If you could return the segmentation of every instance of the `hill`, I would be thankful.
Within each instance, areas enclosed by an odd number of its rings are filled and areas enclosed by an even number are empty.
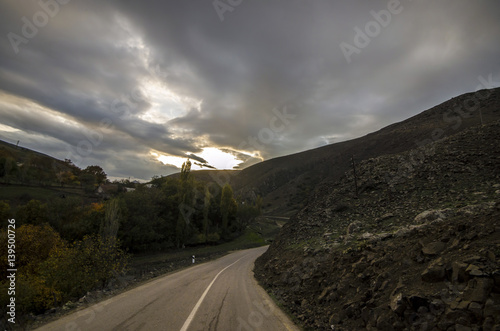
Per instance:
[[[22,147],[14,145],[4,141],[0,141],[0,177],[3,183],[16,182],[46,184],[54,182],[59,183],[62,181],[56,175],[66,172],[75,172],[80,170],[68,160],[62,161],[45,154]]]
[[[1,188],[0,195],[0,200],[6,200],[13,206],[26,203],[32,199],[37,199],[45,203],[57,197],[74,196],[83,198],[87,201],[94,201],[98,197],[95,192],[98,185],[107,182],[107,177],[102,168],[98,166],[90,166],[83,170],[76,166],[69,160],[62,161],[48,155],[6,142],[0,140],[0,184]]]
[[[490,123],[500,117],[500,88],[488,90],[483,90],[458,96],[408,119],[404,121],[390,125],[378,131],[359,138],[329,145],[299,153],[265,161],[240,171],[230,178],[231,185],[240,196],[249,196],[261,195],[264,200],[264,212],[271,215],[290,216],[302,208],[321,182],[338,180],[346,171],[352,167],[351,156],[358,163],[364,160],[386,154],[397,154],[449,136],[481,123]]]
[[[255,273],[260,282],[309,329],[356,330],[360,329],[381,330],[472,330],[476,329],[491,330],[500,324],[500,126],[497,89],[490,94],[496,99],[484,100],[488,110],[488,124],[474,126],[470,116],[468,126],[433,142],[414,149],[365,159],[356,165],[357,194],[352,167],[336,179],[332,174],[318,186],[308,204],[285,225],[267,252],[257,260]],[[439,126],[430,119],[439,117],[454,100],[369,136],[387,144],[392,141],[382,137],[399,137],[394,143],[410,146],[415,139],[422,139],[421,134]],[[385,147],[372,145],[373,149],[382,151]]]

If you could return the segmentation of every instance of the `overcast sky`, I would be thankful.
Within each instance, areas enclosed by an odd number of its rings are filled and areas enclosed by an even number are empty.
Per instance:
[[[245,167],[259,161],[361,136],[407,118],[459,94],[476,90],[483,81],[483,88],[500,87],[500,2],[475,0],[426,1],[422,0],[380,1],[287,0],[209,0],[157,1],[9,0],[0,3],[0,138],[62,159],[69,158],[82,168],[92,164],[101,165],[110,177],[148,180],[154,175],[166,175],[178,171],[178,167],[189,155],[194,162],[217,168]]]

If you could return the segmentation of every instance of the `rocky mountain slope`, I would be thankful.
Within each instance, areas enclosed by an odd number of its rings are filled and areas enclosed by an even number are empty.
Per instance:
[[[307,329],[316,330],[489,330],[500,329],[500,119],[486,125],[472,126],[459,133],[402,153],[366,159],[356,165],[356,182],[352,167],[337,181],[332,176],[319,186],[309,204],[294,216],[284,227],[269,249],[256,263],[255,274],[258,279]]]
[[[353,155],[357,162],[387,154],[395,154],[407,151],[454,134],[481,123],[489,123],[500,117],[500,88],[498,88],[460,95],[432,108],[401,122],[390,125],[378,131],[357,139],[333,144],[295,154],[268,160],[240,171],[229,178],[232,186],[238,194],[242,196],[260,194],[264,199],[264,212],[271,215],[289,216],[300,210],[305,204],[318,185],[324,180],[337,181],[351,166],[351,159]]]

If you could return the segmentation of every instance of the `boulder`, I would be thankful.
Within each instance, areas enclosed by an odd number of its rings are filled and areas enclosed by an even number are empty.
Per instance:
[[[398,293],[400,294],[395,295],[391,298],[390,305],[391,310],[397,314],[401,315],[406,309],[406,305],[403,294],[402,293]]]
[[[477,302],[480,303],[485,303],[493,287],[493,280],[489,278],[472,278],[468,283],[463,295],[464,300]]]
[[[422,253],[426,255],[433,256],[437,255],[443,251],[446,247],[445,243],[441,242],[433,242],[423,245],[422,249]]]
[[[441,257],[431,263],[430,264],[422,273],[421,275],[421,279],[425,282],[439,282],[444,280],[446,276],[446,270]]]
[[[435,210],[431,210],[425,211],[419,214],[414,218],[414,222],[418,224],[434,222],[435,221],[440,221],[445,219],[453,213],[453,210],[448,208],[449,209]]]
[[[467,264],[459,262],[454,262],[452,265],[452,281],[456,283],[456,282],[460,283],[464,282],[468,280],[468,275],[466,271],[468,266]]]

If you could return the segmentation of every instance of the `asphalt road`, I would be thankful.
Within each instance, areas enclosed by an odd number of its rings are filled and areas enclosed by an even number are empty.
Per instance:
[[[283,330],[287,331],[300,330],[274,304],[267,294],[255,281],[252,270],[255,259],[266,251],[267,247],[261,247],[232,253],[217,260],[197,265],[175,273],[164,276],[90,307],[73,313],[36,330],[118,330],[122,331],[143,330],[194,331],[203,330],[238,331],[269,330],[276,331]]]

